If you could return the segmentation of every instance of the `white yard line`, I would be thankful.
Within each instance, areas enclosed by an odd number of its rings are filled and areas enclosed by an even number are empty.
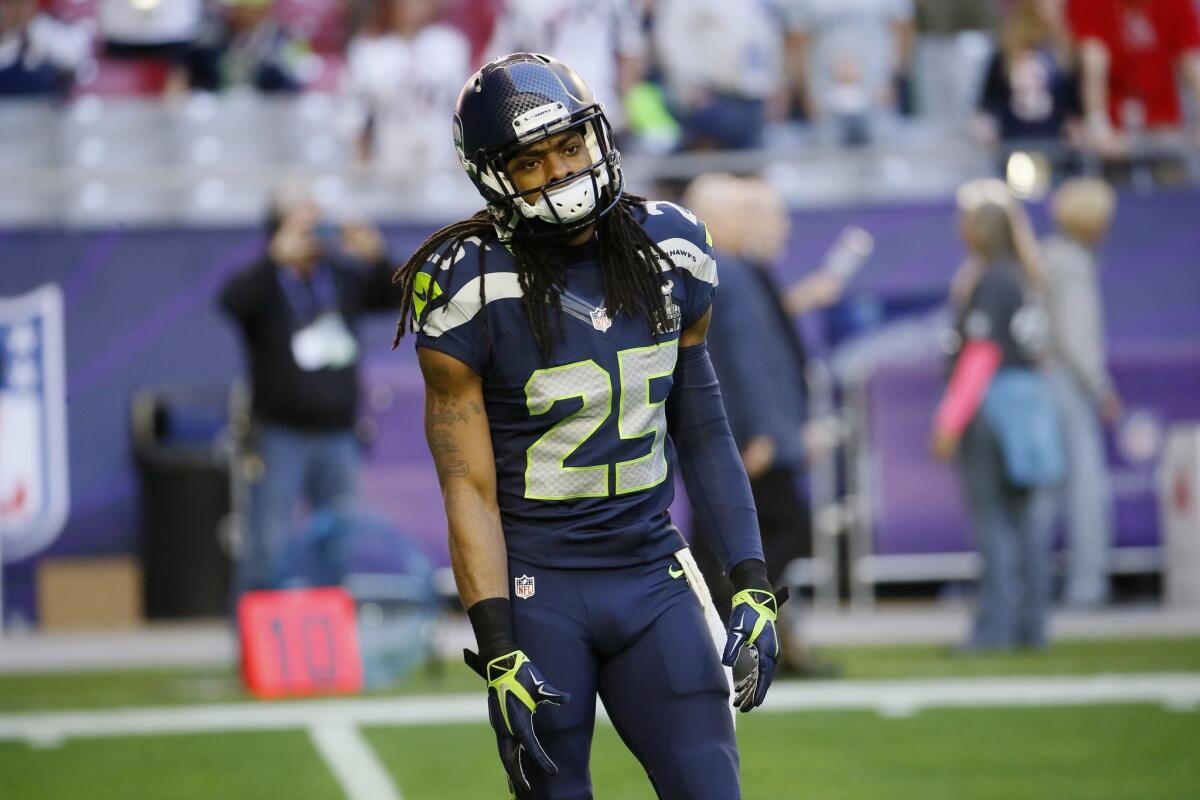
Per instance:
[[[760,709],[778,712],[824,710],[871,710],[887,716],[905,716],[923,709],[1031,706],[1092,705],[1135,703],[1160,704],[1172,710],[1194,710],[1200,706],[1200,674],[1168,674],[1065,676],[1021,678],[963,678],[915,681],[845,681],[816,684],[785,683],[772,687],[767,703]]]
[[[325,760],[340,784],[348,800],[402,800],[402,796],[390,776],[358,729],[348,723],[314,725],[308,730],[315,747]]]
[[[66,738],[195,733],[237,730],[279,730],[372,725],[403,726],[486,722],[485,695],[480,694],[381,699],[362,698],[65,712],[48,712],[0,715],[0,738],[50,746]],[[932,708],[1077,705],[1088,704],[1154,703],[1176,711],[1200,709],[1200,673],[948,679],[911,681],[840,681],[776,684],[765,705],[754,713],[824,710],[868,710],[891,716]]]

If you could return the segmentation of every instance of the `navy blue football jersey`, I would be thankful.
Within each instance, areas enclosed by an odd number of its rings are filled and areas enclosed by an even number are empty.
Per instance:
[[[424,265],[413,286],[419,323],[416,346],[435,349],[461,360],[481,377],[496,466],[499,510],[509,555],[539,566],[588,568],[630,565],[665,556],[684,546],[679,533],[671,526],[668,511],[674,496],[673,449],[668,435],[665,405],[671,391],[680,333],[701,319],[711,305],[718,277],[710,239],[703,223],[685,209],[667,202],[647,202],[644,228],[672,260],[664,265],[663,301],[672,324],[656,334],[642,314],[606,314],[597,249],[593,244],[571,249],[563,265],[566,281],[561,298],[563,339],[556,344],[548,362],[543,361],[522,306],[515,260],[502,243],[468,240],[450,263],[449,246]],[[483,304],[479,259],[483,248]]]

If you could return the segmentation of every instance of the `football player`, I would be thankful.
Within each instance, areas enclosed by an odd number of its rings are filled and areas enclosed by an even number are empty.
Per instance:
[[[486,202],[485,210],[433,233],[396,275],[405,292],[396,339],[413,329],[426,388],[425,430],[443,492],[454,575],[479,646],[466,659],[487,681],[490,718],[512,789],[519,798],[591,798],[588,764],[597,695],[661,798],[738,798],[741,793],[727,667],[743,654],[751,666],[734,688],[734,704],[747,711],[763,702],[779,653],[774,619],[784,596],[768,584],[751,492],[726,419],[704,341],[718,275],[705,225],[684,208],[628,195],[605,113],[578,74],[547,55],[518,53],[487,64],[466,83],[457,103],[453,134],[463,166]],[[714,533],[712,544],[737,589],[723,652],[714,645],[706,618],[707,593],[683,539],[669,518],[676,454],[697,513]]]

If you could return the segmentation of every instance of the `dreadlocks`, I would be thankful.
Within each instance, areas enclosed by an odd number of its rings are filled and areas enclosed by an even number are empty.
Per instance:
[[[669,257],[645,231],[641,224],[645,220],[644,198],[626,194],[622,196],[614,208],[598,221],[602,281],[606,310],[610,317],[623,312],[643,315],[655,336],[669,329],[660,263],[671,263]],[[549,362],[554,345],[563,339],[561,300],[565,277],[554,251],[535,240],[525,240],[517,237],[509,245],[517,265],[519,284],[522,290],[521,302],[543,361]],[[468,219],[451,224],[433,233],[396,272],[393,282],[401,285],[402,295],[399,319],[392,347],[397,347],[404,334],[419,324],[412,297],[415,279],[423,264],[447,242],[451,245],[443,257],[451,270],[455,269],[457,256],[466,239],[477,238],[480,242],[478,264],[481,308],[486,304],[484,284],[484,244],[498,239],[490,214],[481,210]]]

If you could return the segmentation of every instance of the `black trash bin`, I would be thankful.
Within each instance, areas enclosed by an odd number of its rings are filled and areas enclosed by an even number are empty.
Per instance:
[[[228,450],[223,441],[227,418],[224,388],[175,390],[142,390],[133,400],[133,449],[139,481],[140,553],[144,574],[144,614],[151,619],[225,616],[228,612],[231,560],[220,534],[232,507]]]

